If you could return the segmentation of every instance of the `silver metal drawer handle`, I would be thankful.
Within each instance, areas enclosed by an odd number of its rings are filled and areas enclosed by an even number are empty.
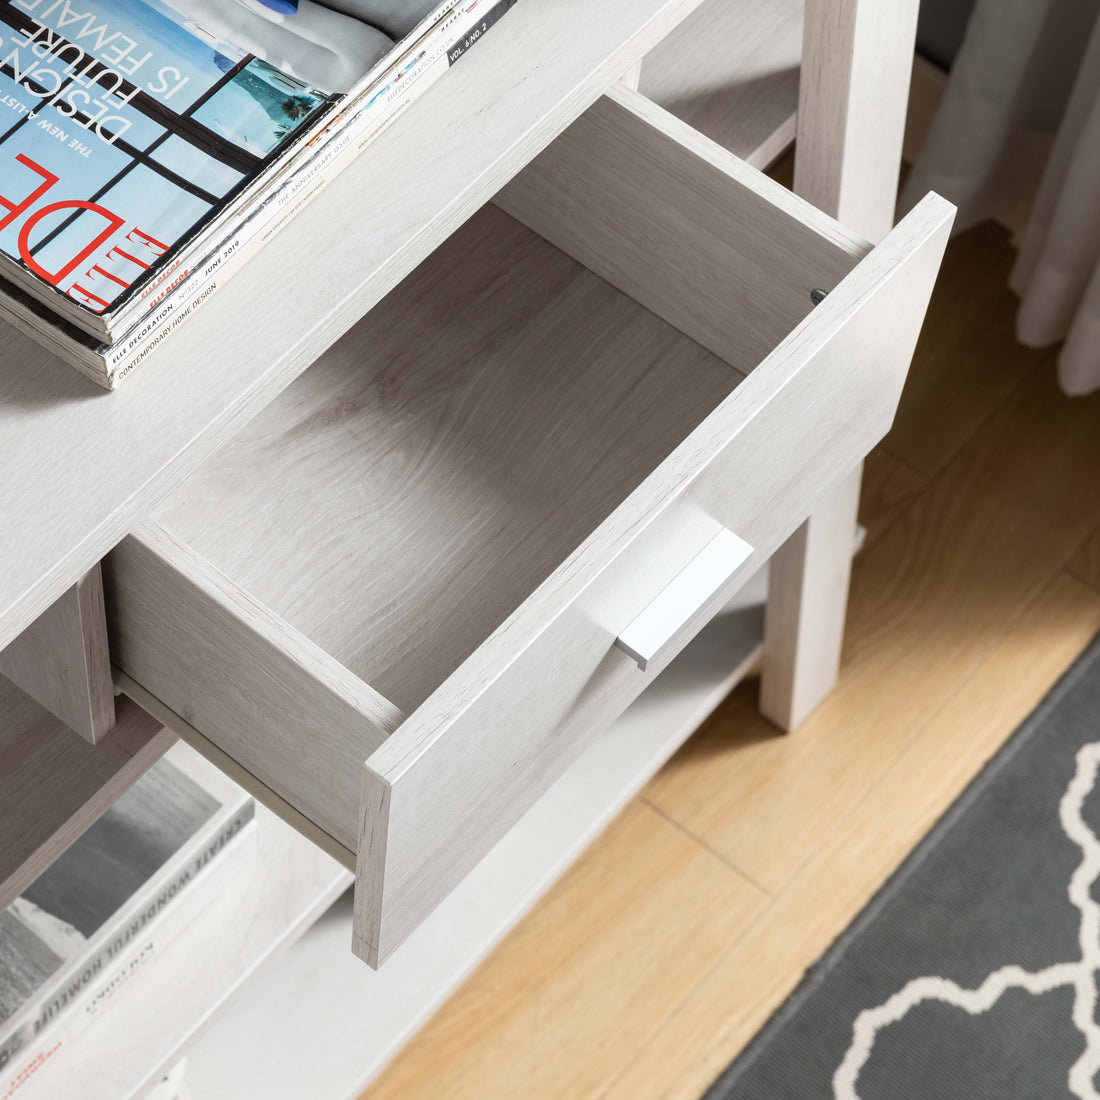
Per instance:
[[[653,600],[616,638],[615,645],[637,662],[643,672],[670,648],[681,633],[715,596],[725,588],[748,563],[754,552],[750,545],[727,529],[723,529]]]

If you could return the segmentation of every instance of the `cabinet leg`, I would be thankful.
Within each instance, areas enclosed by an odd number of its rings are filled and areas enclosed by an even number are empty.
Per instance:
[[[877,243],[893,224],[916,33],[919,0],[806,0],[801,78],[795,153],[794,191],[870,241]]]
[[[912,64],[919,0],[807,0],[796,142],[795,191],[871,241],[878,241],[892,225]],[[760,708],[765,716],[787,731],[799,725],[832,689],[838,678],[862,467],[841,483],[771,559]]]
[[[836,486],[770,560],[760,704],[762,714],[786,731],[799,726],[833,688],[838,680],[862,471],[862,465]]]

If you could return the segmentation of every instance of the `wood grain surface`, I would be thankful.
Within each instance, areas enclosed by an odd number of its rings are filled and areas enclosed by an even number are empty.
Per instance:
[[[127,699],[119,703],[116,727],[93,746],[7,681],[0,678],[0,909],[10,903],[170,747],[176,738]]]
[[[851,229],[874,242],[880,240],[894,223],[919,3],[915,0],[806,0],[798,117],[794,191]]]
[[[766,559],[828,488],[854,467],[885,431],[896,405],[953,216],[950,205],[930,195],[747,378],[474,653],[367,762],[358,854],[356,948],[374,963],[402,941],[592,738],[591,729],[615,718],[611,699],[624,699],[614,667],[603,659],[616,635],[702,546],[697,528],[688,544],[679,519],[701,513],[741,536]],[[618,559],[631,555],[640,579],[627,581]]]
[[[107,560],[115,659],[119,667],[347,849],[357,847],[362,762],[519,606],[740,382],[739,374],[499,211],[489,206],[185,485]],[[691,546],[673,543],[642,570],[647,585],[634,594],[626,567],[618,583],[639,606],[689,559]],[[528,742],[560,715],[550,701],[549,653],[537,662],[528,720],[513,727]],[[466,790],[459,802],[492,812],[492,803],[460,769],[451,778]],[[617,670],[616,715],[647,681]],[[615,631],[599,625],[594,665],[608,653]],[[555,768],[569,763],[561,742],[546,741]],[[512,775],[511,785],[525,809],[534,796]],[[475,851],[492,846],[482,821]],[[531,753],[523,764],[538,771],[539,753]],[[501,749],[496,763],[507,770],[510,756]],[[559,684],[562,707],[573,701]],[[432,846],[448,836],[439,825]]]
[[[1070,560],[1067,567],[1070,573],[1094,589],[1100,591],[1100,529],[1089,536]]]
[[[525,922],[491,957],[479,977],[455,997],[446,1011],[415,1040],[412,1048],[435,1051],[435,1058],[400,1058],[368,1094],[375,1100],[435,1096],[476,1099],[495,1096],[588,1097],[598,1095],[620,1046],[634,1043],[652,1028],[651,1017],[657,1002],[675,1003],[702,976],[701,969],[715,945],[742,932],[766,901],[763,893],[648,807],[634,803],[539,907],[540,920]],[[600,1002],[597,1011],[575,1012],[575,997],[587,989]],[[618,873],[627,859],[633,864],[634,874]],[[449,1067],[445,1080],[435,1074],[441,1063]]]
[[[361,761],[399,725],[404,715],[389,702],[154,521],[145,521],[105,561],[114,663],[166,707],[165,722],[174,714],[206,736],[264,785],[308,816],[318,828],[346,849],[354,849],[353,824],[358,814],[358,773]]]
[[[100,567],[98,563],[0,653],[0,672],[90,743],[95,744],[115,723],[115,711]]]
[[[794,171],[794,192],[870,240],[879,241],[893,225],[919,0],[806,0]],[[798,727],[831,690],[838,678],[845,627],[851,563],[847,540],[856,518],[862,475],[861,462],[846,474],[846,483],[836,486],[773,558],[761,686],[762,712],[786,731]]]
[[[1051,349],[1037,350],[1022,346],[1015,340],[1015,317],[1020,301],[1004,290],[1016,255],[1006,232],[992,221],[968,231],[963,244],[947,251],[933,299],[946,316],[961,302],[974,314],[975,321],[926,326],[919,343],[921,370],[914,373],[888,439],[889,452],[925,478],[932,478],[943,470],[1015,390],[1034,372],[1052,361]]]
[[[151,527],[125,542],[110,560],[115,657],[120,668],[360,859],[362,950],[374,961],[392,950],[644,684],[605,663],[615,636],[712,535],[693,516],[711,516],[767,554],[798,523],[822,488],[857,462],[889,424],[951,218],[948,205],[930,199],[791,332],[739,388],[737,373],[497,211],[485,211],[167,504]],[[393,724],[377,719],[388,704],[412,715],[370,755],[362,819],[355,830],[352,760]],[[274,705],[279,690],[302,679],[287,661],[305,665],[328,702],[303,724],[294,717],[302,705]],[[339,711],[343,667],[360,679],[344,718],[322,719],[331,703]]]
[[[157,511],[158,522],[399,707],[410,713],[567,557],[738,384],[741,376],[492,206],[480,213]]]
[[[928,484],[928,479],[914,470],[884,447],[880,447],[871,453],[864,464],[858,521],[866,528],[864,547],[868,547],[890,528],[905,512],[909,506]]]
[[[814,512],[769,560],[769,583],[759,705],[762,714],[784,731],[792,731],[804,721],[835,686],[839,673],[850,585],[851,547],[857,520],[862,468],[850,471],[815,503]]]
[[[614,87],[495,197],[496,204],[742,372],[750,372],[813,308],[813,290],[831,291],[868,252],[869,245],[637,92]]]
[[[757,169],[765,169],[794,141],[802,47],[803,0],[707,0],[678,26],[645,58],[639,88],[644,94]]]
[[[1100,627],[1100,598],[1062,573],[1041,590],[1025,612],[968,670],[966,685],[948,693],[920,731],[822,840],[802,869],[745,934],[735,940],[606,1093],[608,1100],[694,1100],[763,1024],[809,966],[813,964],[1013,730],[1025,718]],[[837,716],[831,717],[827,731],[838,734]],[[827,787],[822,787],[822,801],[831,797]]]

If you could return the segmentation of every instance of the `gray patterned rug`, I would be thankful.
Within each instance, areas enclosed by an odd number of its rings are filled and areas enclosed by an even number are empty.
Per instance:
[[[1100,929],[1100,638],[1093,643],[754,1039],[708,1091],[705,1100],[1008,1100],[1100,1098],[1100,1015],[1097,1003]]]

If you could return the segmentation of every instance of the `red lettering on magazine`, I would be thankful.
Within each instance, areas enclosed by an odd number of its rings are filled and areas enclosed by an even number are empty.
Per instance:
[[[170,247],[136,227],[132,228],[123,241],[128,247],[117,244],[101,255],[96,254],[125,226],[125,220],[103,206],[86,200],[72,199],[36,206],[59,181],[58,177],[23,154],[18,154],[17,161],[38,175],[42,182],[18,202],[0,195],[0,207],[8,212],[0,220],[0,231],[26,213],[18,238],[18,253],[28,269],[55,288],[95,255],[95,261],[66,293],[100,313],[108,307],[111,299],[97,292],[106,280],[113,294],[117,294],[117,288],[127,288]],[[88,212],[102,219],[103,227],[94,238],[53,272],[48,271],[32,254],[30,235],[42,219],[63,211]],[[107,269],[106,264],[113,264],[113,270]]]

